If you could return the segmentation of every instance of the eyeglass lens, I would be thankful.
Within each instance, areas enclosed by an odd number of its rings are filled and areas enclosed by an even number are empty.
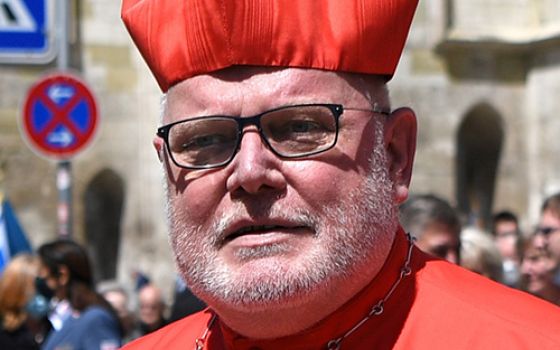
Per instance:
[[[288,157],[298,157],[321,152],[333,146],[336,140],[337,123],[334,113],[329,107],[322,105],[310,105],[308,106],[295,106],[282,108],[263,113],[253,123],[260,126],[259,130],[265,141],[274,152],[281,156]],[[170,128],[168,136],[168,144],[173,158],[178,164],[189,167],[208,167],[220,165],[228,162],[235,155],[242,132],[243,124],[253,118],[213,117],[206,117],[184,121],[174,125]]]

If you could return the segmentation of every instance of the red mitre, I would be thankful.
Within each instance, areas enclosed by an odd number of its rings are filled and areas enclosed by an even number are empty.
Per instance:
[[[132,37],[164,92],[184,79],[235,65],[299,67],[392,76],[399,60],[409,29],[418,0],[123,0],[122,17]]]

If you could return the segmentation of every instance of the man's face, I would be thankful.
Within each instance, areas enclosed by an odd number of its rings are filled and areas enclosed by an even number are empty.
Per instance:
[[[516,248],[518,237],[518,228],[516,222],[512,221],[500,221],[496,223],[494,231],[495,233],[495,242],[500,254],[504,259],[513,260],[517,260],[517,253]]]
[[[388,167],[391,163],[384,149],[382,115],[359,111],[346,111],[340,119],[340,130],[336,146],[327,152],[303,159],[282,159],[274,155],[265,145],[253,126],[245,128],[240,148],[232,162],[221,169],[190,171],[176,167],[162,150],[162,141],[156,138],[155,145],[163,159],[167,172],[171,241],[178,265],[190,288],[209,304],[233,306],[242,310],[300,303],[328,290],[357,291],[377,274],[388,253],[396,227],[396,202],[403,199],[396,195]],[[363,80],[319,70],[236,68],[214,74],[195,77],[178,84],[168,93],[164,124],[196,116],[215,115],[250,116],[281,106],[310,103],[338,103],[348,107],[371,109],[371,104],[358,87],[363,85]]]
[[[141,322],[148,326],[154,326],[158,325],[162,318],[163,310],[163,305],[160,292],[152,287],[148,286],[140,290],[139,295],[139,318]]]
[[[454,232],[446,225],[438,223],[434,223],[427,225],[424,231],[416,243],[419,249],[437,257],[444,259],[455,264],[459,263],[460,240],[457,233]]]
[[[539,224],[536,237],[535,244],[548,250],[553,258],[560,262],[560,218],[552,212],[546,209],[542,214]]]

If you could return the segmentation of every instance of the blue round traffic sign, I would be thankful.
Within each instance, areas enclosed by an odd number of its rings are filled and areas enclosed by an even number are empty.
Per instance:
[[[64,160],[70,158],[85,148],[92,139],[97,128],[98,120],[96,101],[87,86],[74,76],[65,73],[51,75],[46,77],[38,82],[29,90],[24,106],[22,127],[24,135],[32,148],[45,156],[59,160]]]

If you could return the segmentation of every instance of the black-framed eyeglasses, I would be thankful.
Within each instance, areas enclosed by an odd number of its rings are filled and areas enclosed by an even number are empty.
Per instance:
[[[343,114],[344,110],[355,110],[390,115],[389,111],[376,108],[370,109],[348,108],[338,104],[301,104],[299,105],[285,106],[266,111],[254,116],[245,117],[218,115],[196,117],[174,122],[158,128],[157,135],[164,140],[170,157],[177,166],[188,169],[205,169],[221,167],[232,161],[239,148],[245,127],[249,125],[255,125],[263,141],[273,153],[282,158],[298,158],[311,156],[328,150],[334,147],[338,139],[339,119]]]
[[[537,226],[535,230],[535,234],[541,234],[545,236],[549,236],[549,235],[558,231],[560,231],[560,227],[541,226]]]

